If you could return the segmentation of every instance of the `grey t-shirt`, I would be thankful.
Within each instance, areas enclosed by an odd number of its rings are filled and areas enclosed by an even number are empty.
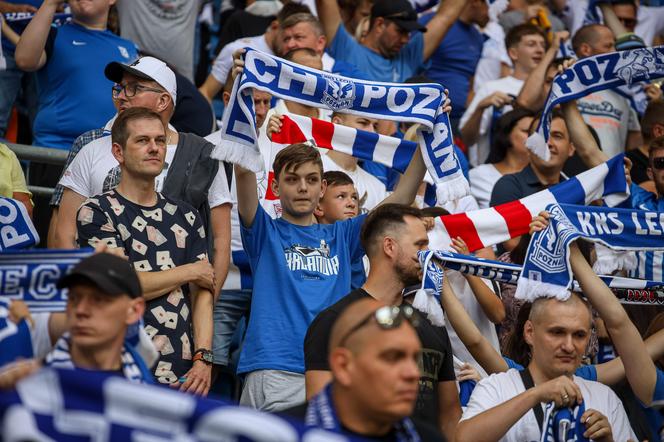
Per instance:
[[[121,36],[131,40],[137,44],[140,50],[161,59],[176,68],[178,72],[193,81],[194,42],[197,16],[203,0],[119,0],[117,4],[121,31]]]

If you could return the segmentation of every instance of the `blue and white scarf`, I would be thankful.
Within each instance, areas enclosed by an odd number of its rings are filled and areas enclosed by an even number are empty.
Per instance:
[[[555,204],[547,207],[550,216],[548,228],[534,234],[528,247],[522,273],[519,278],[515,298],[531,301],[541,297],[554,297],[565,301],[569,296],[569,290],[572,286],[573,277],[569,262],[569,245],[578,238],[584,238],[592,242],[597,242],[614,250],[655,250],[664,248],[664,213],[590,206],[560,205]]]
[[[23,203],[13,199],[4,197],[0,197],[0,252],[13,249],[20,249],[30,247],[39,243],[39,236],[31,220]]]
[[[0,433],[5,441],[29,440],[88,441],[100,442],[143,440],[214,441],[247,441],[262,442],[293,441],[348,442],[357,439],[316,428],[309,428],[294,420],[219,401],[195,396],[159,386],[132,383],[121,377],[99,372],[47,368],[19,382],[15,391],[0,391]]]
[[[337,432],[341,432],[342,428],[332,402],[332,385],[330,382],[324,389],[310,400],[306,411],[305,420],[305,425],[312,427],[320,428]],[[401,420],[394,425],[395,436],[398,442],[418,442],[421,440],[411,419],[407,417]]]
[[[643,48],[597,55],[580,60],[554,78],[543,112],[536,131],[527,139],[527,145],[535,154],[547,161],[550,155],[547,145],[551,120],[551,113],[554,107],[562,103],[581,98],[593,92],[610,89],[616,89],[621,86],[630,86],[635,83],[664,77],[664,45],[655,47]]]
[[[555,408],[555,402],[547,404],[544,422],[544,430],[541,437],[541,442],[590,442],[583,434],[586,430],[585,424],[580,420],[585,412],[585,404],[584,402],[572,408],[571,407]]]
[[[123,345],[121,356],[122,367],[122,371],[126,379],[133,383],[153,383],[152,379],[152,375],[146,364],[140,356],[131,346]],[[70,352],[70,336],[68,331],[64,335],[59,338],[55,345],[53,350],[45,357],[45,366],[56,368],[75,369]]]
[[[470,255],[464,255],[442,250],[429,250],[417,252],[421,267],[424,269],[422,282],[415,294],[412,306],[425,314],[433,324],[440,326],[444,325],[444,319],[443,312],[440,306],[440,295],[444,276],[443,267],[452,270],[486,279],[508,284],[516,285],[522,272],[522,266],[514,264],[480,258]],[[664,282],[605,275],[598,275],[614,293],[620,302],[624,304],[645,305],[659,306],[664,305]],[[573,281],[573,290],[579,290],[578,281]]]
[[[89,256],[94,252],[92,248],[64,250],[47,250],[43,249],[29,250],[6,250],[0,253],[0,297],[24,301],[32,312],[43,312],[64,311],[66,304],[66,289],[61,290],[56,287],[56,282],[81,260]]]
[[[468,194],[469,188],[453,149],[452,133],[448,115],[442,112],[445,97],[444,88],[439,84],[407,84],[383,83],[349,78],[305,67],[250,48],[245,48],[243,73],[235,81],[230,101],[224,112],[221,134],[222,141],[213,152],[213,158],[238,164],[254,172],[261,171],[265,165],[258,148],[252,89],[262,90],[280,98],[309,106],[324,107],[334,110],[367,117],[404,122],[420,123],[422,127],[418,132],[418,138],[424,161],[435,182],[445,186],[439,186],[439,202],[457,199]]]
[[[9,309],[11,301],[0,298],[0,367],[18,359],[28,359],[34,356],[30,331],[30,327],[26,319],[22,319],[19,323],[14,323],[9,317]]]

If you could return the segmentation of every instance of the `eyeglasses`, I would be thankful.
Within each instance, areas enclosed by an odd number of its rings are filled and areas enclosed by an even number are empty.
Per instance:
[[[657,157],[659,158],[654,158],[652,161],[652,168],[655,169],[659,170],[664,169],[664,157]]]
[[[339,342],[339,346],[343,346],[350,336],[364,326],[366,326],[373,318],[381,330],[391,330],[399,327],[404,319],[410,323],[414,327],[419,326],[419,320],[412,306],[405,304],[400,306],[385,306],[379,308],[362,319],[358,324],[353,327],[343,336]]]
[[[138,91],[146,91],[158,93],[162,93],[166,92],[162,90],[141,85],[137,83],[129,83],[125,85],[120,84],[116,84],[112,86],[112,94],[113,98],[118,98],[121,92],[124,91],[126,97],[131,98],[135,96]]]

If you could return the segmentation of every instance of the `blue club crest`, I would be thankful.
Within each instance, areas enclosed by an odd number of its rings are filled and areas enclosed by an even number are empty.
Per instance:
[[[321,102],[334,111],[338,111],[352,107],[355,96],[355,84],[350,81],[343,80],[337,77],[329,77],[325,76],[326,85]]]

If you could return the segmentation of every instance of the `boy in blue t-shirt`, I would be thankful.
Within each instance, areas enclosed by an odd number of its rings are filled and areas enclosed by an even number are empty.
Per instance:
[[[273,163],[274,177],[271,190],[279,197],[282,208],[282,218],[273,219],[260,206],[257,195],[255,174],[235,165],[238,203],[243,244],[249,258],[254,280],[250,317],[237,372],[247,374],[241,400],[242,404],[269,411],[278,411],[305,401],[303,341],[307,328],[316,315],[348,293],[351,288],[351,264],[365,255],[358,238],[365,215],[329,224],[317,224],[314,213],[327,186],[323,176],[322,162],[318,150],[307,144],[293,144],[278,153]],[[426,170],[419,149],[396,189],[384,202],[408,204],[412,202]]]

